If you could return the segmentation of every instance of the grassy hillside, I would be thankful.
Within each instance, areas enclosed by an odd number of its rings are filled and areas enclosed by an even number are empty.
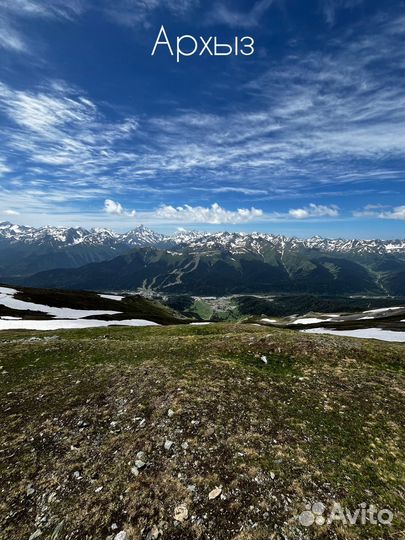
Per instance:
[[[403,346],[381,342],[299,334],[291,331],[247,325],[216,325],[197,327],[116,328],[45,333],[16,332],[0,334],[1,394],[2,405],[0,539],[26,540],[36,532],[38,539],[105,539],[125,530],[127,540],[142,538],[184,539],[352,538],[401,538],[404,531]],[[307,504],[318,501],[328,506],[334,500],[354,510],[363,502],[394,511],[394,523],[389,527],[369,524],[349,527],[336,524],[305,528],[296,520]],[[208,496],[217,486],[222,491],[215,499]],[[259,359],[264,354],[268,360],[267,366]]]
[[[335,295],[364,294],[403,295],[403,256],[376,255],[377,266],[363,257],[352,255],[348,258],[343,254],[335,255],[317,250],[304,249],[288,252],[282,259],[273,248],[266,251],[264,255],[252,252],[236,253],[220,249],[198,252],[191,249],[176,253],[152,248],[136,248],[125,254],[104,262],[87,264],[78,268],[61,268],[22,277],[8,277],[8,283],[38,287],[50,286],[68,289],[101,290],[105,289],[124,290],[135,290],[141,286],[165,293],[174,294],[211,295],[262,293],[306,293]]]

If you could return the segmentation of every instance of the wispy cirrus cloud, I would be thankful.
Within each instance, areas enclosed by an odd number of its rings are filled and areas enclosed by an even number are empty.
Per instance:
[[[246,11],[241,11],[223,1],[214,3],[213,7],[206,20],[210,23],[221,24],[231,27],[248,28],[255,27],[259,25],[265,13],[275,2],[275,0],[256,0],[250,10]]]
[[[132,26],[141,25],[148,26],[150,18],[159,10],[165,10],[171,14],[180,17],[184,16],[200,5],[200,0],[179,0],[175,1],[169,0],[118,0],[114,1],[108,0],[102,0],[98,7],[108,18],[120,24],[127,26]]]
[[[71,19],[83,13],[86,5],[86,0],[71,0],[67,2],[64,0],[0,0],[0,8],[2,12],[15,15],[19,17],[31,17],[54,18],[58,18]]]
[[[0,48],[6,49],[10,51],[18,53],[31,54],[34,48],[33,44],[21,29],[21,23],[29,19],[40,19],[52,21],[56,20],[73,21],[86,10],[85,0],[71,0],[67,2],[63,0],[0,0]]]
[[[0,49],[4,49],[20,53],[28,51],[28,47],[26,42],[23,36],[17,29],[13,23],[11,23],[9,19],[0,13]]]
[[[364,0],[320,0],[319,4],[328,25],[332,26],[334,25],[337,13],[339,10],[352,9],[356,8],[362,4]]]

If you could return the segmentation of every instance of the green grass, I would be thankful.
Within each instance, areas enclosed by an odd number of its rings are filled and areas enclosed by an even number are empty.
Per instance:
[[[209,320],[213,314],[213,310],[211,306],[207,303],[200,299],[196,300],[195,300],[193,305],[191,306],[190,311],[193,313],[197,314],[201,319],[205,320]]]
[[[403,346],[375,341],[302,334],[287,330],[246,325],[217,324],[201,326],[90,329],[42,333],[28,332],[4,332],[0,334],[0,363],[7,373],[0,374],[2,407],[1,455],[2,499],[0,506],[0,539],[26,540],[38,528],[46,540],[60,527],[60,539],[105,538],[113,533],[111,525],[127,531],[129,540],[144,538],[155,524],[164,539],[220,539],[315,538],[402,538],[404,531],[404,498]],[[354,511],[363,501],[395,512],[392,527],[370,525],[346,527],[336,524],[303,528],[296,518],[306,505],[317,500],[329,506],[334,500]],[[136,477],[130,472],[138,450],[145,452],[147,465]],[[174,508],[186,503],[190,517],[181,524],[173,522]],[[224,498],[208,500],[209,491],[220,484]],[[167,438],[176,443],[169,452],[162,447]],[[28,341],[29,336],[40,336],[41,341]],[[263,354],[268,358],[267,366],[259,359]],[[28,484],[36,491],[27,496]],[[42,339],[57,334],[58,340]],[[167,413],[169,408],[176,413],[170,418]]]

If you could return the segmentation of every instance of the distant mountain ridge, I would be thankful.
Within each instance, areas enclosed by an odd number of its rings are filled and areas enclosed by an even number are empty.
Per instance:
[[[212,233],[193,231],[182,231],[172,235],[163,235],[141,225],[125,233],[117,233],[105,228],[94,228],[89,230],[81,227],[55,227],[49,226],[37,228],[13,224],[9,222],[0,222],[0,242],[7,242],[11,244],[44,245],[61,248],[79,246],[108,246],[113,247],[124,246],[128,248],[135,247],[148,247],[171,248],[185,246],[198,249],[202,247],[213,248],[223,248],[232,250],[245,249],[260,249],[259,245],[264,242],[268,242],[282,250],[285,245],[296,246],[346,253],[350,251],[376,253],[390,253],[402,251],[405,247],[405,240],[386,240],[330,239],[314,236],[307,239],[302,239],[266,233],[236,233],[222,232]]]
[[[255,292],[304,292],[320,294],[377,294],[404,295],[404,240],[366,240],[326,239],[317,236],[307,239],[290,238],[266,233],[204,233],[183,231],[171,236],[156,233],[142,226],[122,235],[105,229],[59,228],[50,227],[40,228],[17,226],[7,223],[0,224],[0,279],[11,275],[14,283],[41,287],[48,286],[72,289],[77,288],[93,290],[135,290],[141,288],[173,293],[208,294],[216,295]]]

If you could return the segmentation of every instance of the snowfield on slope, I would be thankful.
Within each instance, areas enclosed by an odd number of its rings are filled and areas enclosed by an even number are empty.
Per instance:
[[[37,304],[16,299],[13,296],[19,292],[14,289],[6,287],[0,287],[0,304],[12,309],[23,311],[33,311],[45,313],[53,317],[61,319],[79,319],[91,316],[106,315],[114,315],[122,313],[118,311],[102,310],[86,310],[66,308],[61,308],[53,307],[41,304]]]
[[[339,336],[353,337],[367,339],[374,339],[393,342],[405,342],[405,332],[387,330],[379,328],[370,328],[350,330],[337,330],[326,328],[312,328],[310,329],[304,329],[299,332],[319,334],[327,334]]]
[[[41,331],[67,329],[78,329],[93,328],[115,326],[129,326],[133,327],[146,326],[159,326],[158,324],[147,320],[137,319],[107,321],[91,319],[79,319],[75,320],[71,319],[33,320],[8,320],[0,319],[0,330],[37,330]]]

